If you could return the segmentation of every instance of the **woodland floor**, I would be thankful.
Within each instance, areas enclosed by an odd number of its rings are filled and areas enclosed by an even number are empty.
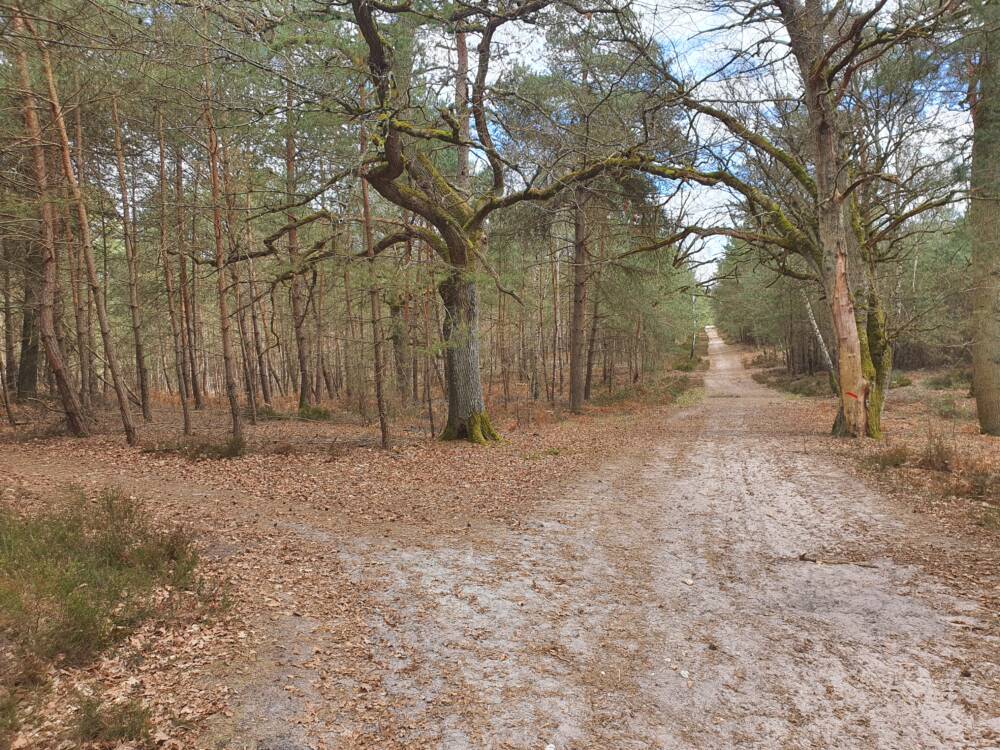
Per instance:
[[[946,495],[908,469],[862,469],[871,444],[827,438],[833,407],[830,399],[790,397],[753,382],[737,351],[712,335],[703,397],[673,406],[568,419],[532,428],[508,429],[505,443],[487,449],[414,440],[389,453],[326,441],[326,425],[315,426],[317,448],[256,453],[234,460],[199,461],[124,448],[119,438],[45,439],[0,445],[0,488],[27,507],[77,487],[90,496],[113,484],[137,495],[160,520],[185,523],[199,538],[206,575],[223,586],[230,607],[208,620],[151,625],[87,670],[61,670],[21,747],[56,747],[72,689],[81,685],[140,696],[153,710],[161,747],[250,749],[371,748],[992,748],[1000,746],[1000,534],[982,521],[979,503]],[[965,449],[996,459],[1000,444],[964,430]],[[915,423],[888,425],[901,433],[924,435]]]

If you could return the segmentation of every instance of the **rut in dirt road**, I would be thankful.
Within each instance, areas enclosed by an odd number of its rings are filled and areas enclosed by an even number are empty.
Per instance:
[[[666,420],[650,454],[609,464],[536,516],[527,530],[492,528],[455,540],[358,538],[341,559],[358,576],[378,574],[377,613],[372,617],[384,688],[398,722],[394,741],[402,746],[454,748],[898,748],[995,748],[1000,728],[989,686],[969,677],[968,662],[976,658],[962,634],[976,623],[977,609],[919,571],[879,556],[881,538],[906,531],[884,500],[822,456],[808,455],[780,420],[786,398],[753,382],[737,356],[710,328],[710,368],[703,402]],[[996,664],[980,665],[979,674],[996,674]],[[322,742],[338,747],[332,734]]]

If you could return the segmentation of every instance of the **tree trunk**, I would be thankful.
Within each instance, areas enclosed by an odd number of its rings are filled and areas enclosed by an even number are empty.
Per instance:
[[[50,111],[58,136],[63,173],[76,209],[88,278],[95,301],[107,369],[111,377],[127,442],[130,446],[138,444],[138,433],[133,422],[128,401],[128,395],[114,347],[104,291],[97,273],[93,255],[88,210],[73,168],[70,147],[64,118],[47,49],[28,22],[29,31],[40,48],[43,74],[46,81]]]
[[[298,356],[299,380],[299,410],[311,405],[311,384],[309,374],[309,354],[305,326],[306,313],[302,289],[303,284],[298,265],[298,240],[296,228],[293,226],[288,233],[287,248],[291,270],[291,294],[292,320]],[[286,88],[286,105],[285,167],[286,189],[286,201],[292,203],[295,197],[297,185],[295,132],[291,117],[294,102],[290,83]],[[295,214],[290,210],[285,217],[290,223],[295,221]]]
[[[391,443],[384,392],[382,333],[380,318],[380,298],[375,276],[374,263],[375,259],[368,182],[362,177],[361,183],[364,236],[368,261],[372,268],[372,275],[369,292],[373,341],[374,381],[376,401],[380,431],[381,446],[385,449],[389,448]],[[361,150],[364,154],[365,146],[364,131],[362,131]]]
[[[409,342],[409,333],[404,312],[404,303],[400,301],[392,301],[389,306],[391,323],[391,331],[390,336],[393,346],[393,358],[396,376],[396,386],[402,404],[406,404],[410,398],[411,384],[411,358]]]
[[[972,277],[976,284],[973,297],[973,374],[978,420],[982,433],[1000,436],[1000,7],[995,3],[983,2],[978,4],[983,26],[980,32],[979,60],[975,73],[978,86],[973,112],[974,126],[969,220],[972,249]]]
[[[86,436],[88,432],[79,401],[66,372],[61,346],[57,337],[54,309],[56,282],[55,218],[49,195],[47,170],[42,136],[36,109],[36,100],[32,88],[26,53],[19,47],[16,53],[16,63],[20,88],[23,93],[23,112],[26,133],[31,146],[33,170],[40,205],[42,238],[42,280],[39,304],[39,328],[49,367],[62,403],[69,432],[77,436]],[[13,27],[15,35],[23,34],[24,26],[20,14],[15,13]]]
[[[574,413],[582,413],[586,395],[585,350],[585,322],[587,297],[588,257],[589,259],[585,196],[583,188],[578,188],[576,192],[576,202],[574,208],[573,296],[570,323],[569,384],[570,390],[570,410]]]
[[[270,369],[265,349],[266,339],[266,331],[261,332],[261,321],[263,317],[258,308],[263,303],[257,298],[256,283],[252,258],[249,262],[249,278],[251,302],[251,320],[254,348],[256,353],[261,391],[261,395],[264,405],[271,409],[272,405],[272,396],[270,380]]]
[[[81,287],[83,273],[82,252],[78,247],[72,232],[70,219],[67,215],[63,220],[66,231],[66,245],[69,250],[70,285],[76,333],[76,345],[79,359],[80,381],[79,397],[83,408],[87,410],[90,402],[91,384],[90,354],[88,344],[86,298]]]
[[[37,396],[38,362],[39,348],[38,309],[41,279],[37,271],[42,263],[35,241],[27,241],[25,245],[25,252],[22,279],[22,290],[23,298],[21,324],[20,349],[16,381],[16,399],[18,402]]]
[[[892,348],[888,336],[886,315],[873,283],[869,289],[867,315],[863,331],[859,331],[865,378],[869,385],[868,395],[865,404],[867,412],[866,435],[879,440],[882,436],[881,421],[892,372]]]
[[[128,304],[131,322],[136,366],[136,375],[143,417],[147,422],[152,419],[149,389],[149,376],[144,351],[138,287],[138,256],[130,214],[130,203],[126,179],[126,170],[116,96],[111,98],[111,108],[114,150],[115,152],[122,210],[123,233],[128,273]]]
[[[480,376],[480,359],[478,329],[479,308],[478,293],[474,280],[459,269],[455,269],[438,287],[444,305],[445,315],[443,327],[445,344],[446,378],[448,393],[448,422],[442,435],[442,439],[465,439],[479,444],[500,439],[486,414]]]
[[[869,386],[864,374],[860,339],[855,307],[850,288],[848,272],[848,235],[845,220],[837,137],[831,120],[832,116],[818,100],[825,96],[824,92],[811,96],[815,104],[810,114],[816,158],[816,180],[818,195],[817,213],[820,245],[822,249],[826,292],[837,342],[840,397],[843,420],[838,433],[861,438],[867,434],[867,402]]]
[[[172,270],[167,248],[167,179],[162,112],[157,112],[159,156],[158,170],[160,195],[159,238],[159,247],[166,291],[168,315],[174,348],[175,373],[178,383],[178,391],[182,414],[183,434],[188,435],[192,434],[192,428],[188,397],[190,390],[188,382],[182,334],[183,327],[178,315]]]
[[[183,358],[183,366],[189,374],[185,381],[190,386],[190,396],[193,400],[195,410],[203,410],[204,402],[198,376],[195,351],[193,296],[190,292],[187,270],[187,256],[185,244],[185,231],[183,209],[183,155],[179,148],[175,153],[174,195],[175,209],[175,226],[179,275],[179,295],[180,329]]]
[[[223,358],[223,379],[230,410],[232,439],[235,448],[242,450],[243,439],[242,426],[235,370],[235,359],[232,345],[225,273],[225,253],[222,228],[222,201],[219,168],[219,144],[212,114],[211,100],[212,96],[211,87],[206,76],[204,117],[208,136],[208,148],[213,221],[214,253],[216,276],[220,334]]]
[[[591,320],[591,326],[587,348],[586,368],[584,392],[584,399],[589,400],[592,396],[593,372],[596,350],[596,345],[599,323],[597,294],[595,296],[592,307]]]
[[[11,271],[12,260],[11,242],[2,242],[3,262],[3,300],[4,352],[5,382],[9,390],[11,383],[15,381],[17,369],[15,355],[14,320],[11,283]]]

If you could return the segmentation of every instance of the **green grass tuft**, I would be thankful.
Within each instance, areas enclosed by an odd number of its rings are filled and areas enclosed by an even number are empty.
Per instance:
[[[134,700],[119,703],[105,704],[98,697],[84,696],[80,698],[74,722],[73,732],[77,741],[84,742],[108,744],[126,742],[147,744],[150,738],[151,730],[150,712],[142,704]]]

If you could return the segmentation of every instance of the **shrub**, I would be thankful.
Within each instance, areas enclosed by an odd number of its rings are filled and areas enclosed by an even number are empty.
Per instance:
[[[872,455],[867,457],[864,462],[868,468],[897,468],[905,465],[909,457],[909,451],[906,445],[900,444],[899,445],[887,446]]]
[[[19,722],[17,718],[17,703],[15,694],[11,691],[0,687],[0,745],[2,745],[4,735],[16,731],[19,726]]]
[[[32,695],[44,685],[50,663],[83,664],[109,645],[123,638],[155,610],[154,590],[167,586],[186,590],[195,584],[194,570],[197,561],[190,537],[180,529],[160,530],[149,524],[138,503],[116,491],[105,491],[94,504],[80,499],[44,514],[26,517],[0,506],[0,747],[4,747],[4,736],[18,729],[18,702],[33,702]],[[107,743],[148,737],[148,715],[139,704],[129,703],[105,707],[88,698],[81,703],[75,732],[80,740]]]
[[[946,442],[942,437],[932,431],[928,433],[928,438],[918,464],[922,468],[930,470],[948,472],[952,470],[954,462],[954,447]]]
[[[235,458],[244,455],[248,449],[245,440],[230,437],[224,441],[220,441],[203,437],[188,436],[172,442],[159,444],[143,449],[149,453],[171,453],[182,456],[192,461],[203,460],[218,460]]]
[[[965,481],[965,494],[979,498],[987,498],[1000,496],[1000,472],[996,471],[989,463],[982,461],[972,463],[963,467],[962,477]]]
[[[196,558],[190,538],[181,530],[161,531],[150,527],[136,502],[115,491],[107,491],[99,499],[96,506],[79,501],[54,513],[28,518],[0,508],[0,632],[14,644],[24,660],[61,658],[74,663],[82,662],[112,642],[124,636],[150,612],[149,596],[154,588],[167,584],[184,589],[192,584]]]
[[[968,387],[972,381],[971,372],[967,370],[951,370],[929,377],[926,382],[929,388],[939,390],[961,388]]]
[[[895,375],[890,383],[890,389],[893,389],[905,387],[912,385],[912,380],[908,377],[904,375]]]
[[[985,509],[980,521],[980,525],[994,531],[1000,532],[1000,508],[994,507],[990,507]]]
[[[940,417],[946,419],[955,419],[961,416],[962,412],[954,398],[946,397],[933,400],[930,405],[932,413]]]

